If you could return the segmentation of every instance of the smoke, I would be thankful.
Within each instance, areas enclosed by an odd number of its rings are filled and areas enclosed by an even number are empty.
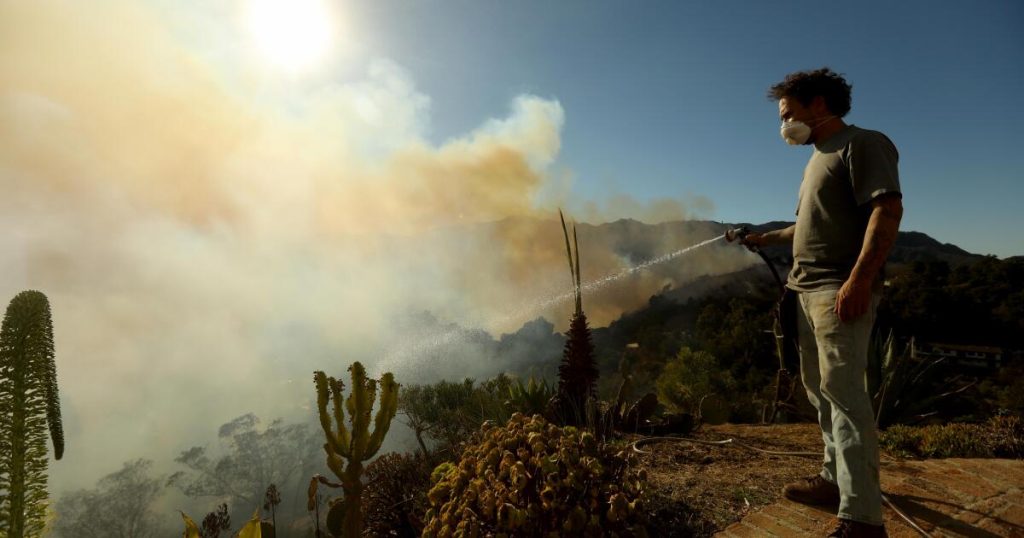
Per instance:
[[[209,441],[216,426],[250,411],[263,418],[310,416],[313,368],[339,376],[356,359],[378,376],[380,357],[418,333],[402,325],[422,311],[497,335],[542,314],[563,329],[569,307],[530,311],[542,299],[570,290],[563,240],[554,209],[562,204],[593,223],[623,216],[658,221],[685,218],[712,210],[707,200],[638,202],[624,195],[599,203],[565,204],[567,175],[556,168],[565,116],[559,101],[528,95],[516,97],[505,115],[438,146],[426,141],[430,102],[401,67],[387,60],[373,61],[359,79],[299,89],[285,100],[240,86],[166,27],[157,14],[127,2],[79,3],[43,1],[0,5],[0,295],[11,298],[21,289],[39,289],[51,299],[68,452],[51,466],[52,492],[84,486],[140,455],[168,462],[183,448]],[[641,240],[634,223],[622,221],[603,231],[580,224],[580,246],[585,280],[708,238],[705,231],[666,226],[656,241]],[[593,324],[605,324],[667,285],[681,285],[696,275],[739,268],[750,260],[739,256],[693,258],[701,264],[667,267],[639,275],[584,301]],[[400,364],[399,381],[413,383],[426,378],[430,365],[413,360]],[[485,363],[449,370],[484,373]]]

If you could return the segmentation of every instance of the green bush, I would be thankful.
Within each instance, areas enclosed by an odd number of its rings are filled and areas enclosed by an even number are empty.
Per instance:
[[[460,382],[440,381],[432,384],[403,386],[398,402],[399,419],[413,431],[423,455],[439,449],[449,449],[468,438],[486,420],[506,421],[511,414],[506,405],[512,381],[508,376],[501,374],[478,384],[473,378],[467,378]],[[432,446],[428,448],[428,440]]]
[[[1019,415],[1001,414],[993,417],[989,420],[988,440],[996,457],[1009,458],[1024,458],[1024,423]]]
[[[968,457],[975,458],[993,457],[993,452],[986,442],[985,428],[983,425],[973,424],[954,423],[940,426],[923,427],[920,445],[920,452],[924,457],[935,458]]]
[[[428,494],[431,508],[427,513],[423,537],[486,536],[647,536],[638,506],[646,478],[646,471],[628,469],[635,456],[607,445],[600,445],[592,434],[569,427],[562,428],[549,423],[537,414],[530,418],[516,412],[503,428],[485,424],[478,434],[478,441],[467,445],[457,465],[443,464],[432,473],[436,482]]]
[[[905,457],[938,458],[966,457],[975,458],[1001,457],[1018,458],[1024,457],[1024,426],[1019,417],[1008,415],[998,415],[981,424],[956,423],[915,427],[903,425],[895,425],[880,433],[880,446],[899,456]]]
[[[896,424],[879,433],[879,442],[880,446],[896,456],[912,458],[920,455],[918,449],[920,442],[920,427],[916,427]]]
[[[662,373],[656,382],[658,401],[672,411],[698,414],[701,398],[713,393],[725,394],[731,393],[735,383],[729,371],[721,369],[717,359],[712,355],[704,351],[696,351],[683,347],[677,356],[666,364]]]

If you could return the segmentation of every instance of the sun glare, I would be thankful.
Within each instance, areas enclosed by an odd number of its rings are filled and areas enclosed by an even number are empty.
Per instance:
[[[272,67],[292,73],[307,71],[324,59],[332,43],[333,26],[330,11],[323,0],[249,0],[247,8],[247,25],[252,38],[261,55]]]

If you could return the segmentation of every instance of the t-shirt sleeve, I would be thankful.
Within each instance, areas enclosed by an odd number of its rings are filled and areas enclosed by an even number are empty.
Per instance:
[[[879,132],[867,132],[860,136],[855,137],[850,144],[848,159],[849,175],[857,204],[862,205],[883,194],[890,193],[901,193],[898,172],[898,151],[889,138]]]

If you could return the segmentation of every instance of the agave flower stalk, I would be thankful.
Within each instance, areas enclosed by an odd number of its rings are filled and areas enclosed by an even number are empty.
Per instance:
[[[575,308],[572,316],[561,363],[559,367],[559,381],[557,398],[559,402],[558,412],[567,423],[582,424],[587,423],[589,403],[595,395],[598,375],[591,333],[582,305],[582,291],[577,232],[574,225],[572,242],[576,249],[571,248],[569,237],[563,214],[559,211],[567,251],[567,255],[575,293]]]

